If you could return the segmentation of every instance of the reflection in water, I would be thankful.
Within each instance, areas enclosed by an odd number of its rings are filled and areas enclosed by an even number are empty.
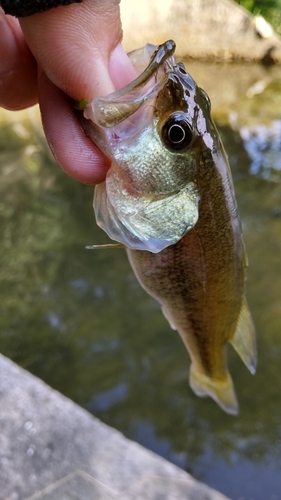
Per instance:
[[[274,171],[276,170],[281,171],[281,120],[274,120],[270,126],[260,125],[256,125],[252,127],[247,127],[245,126],[240,129],[241,136],[244,142],[245,148],[251,159],[251,163],[250,172],[253,174],[261,174],[263,177],[268,179],[272,177],[274,178]]]
[[[252,122],[253,100],[250,96],[248,109],[243,99],[242,112],[236,102],[237,121],[235,131],[227,124],[225,109],[220,115],[218,105],[214,109],[226,148],[229,153],[250,265],[248,270],[247,295],[258,332],[259,364],[256,376],[252,378],[234,352],[229,348],[230,362],[241,410],[237,418],[226,415],[209,399],[200,399],[193,395],[188,384],[189,360],[179,336],[172,331],[160,312],[160,307],[138,286],[122,249],[95,251],[84,250],[86,245],[106,242],[106,236],[95,226],[92,209],[92,188],[80,185],[60,172],[50,155],[38,127],[24,118],[18,123],[11,121],[1,122],[0,147],[1,180],[0,223],[1,238],[0,335],[1,352],[6,355],[94,413],[99,418],[155,451],[236,500],[279,500],[281,496],[281,378],[280,373],[281,341],[281,181],[278,162],[270,166],[270,175],[266,176],[270,158],[275,158],[274,144],[281,140],[269,127],[277,117],[263,121],[254,114]],[[256,176],[252,166],[254,160],[247,146],[254,134],[260,161]],[[259,141],[256,126],[263,127],[263,137],[267,137],[267,145],[264,150]],[[229,91],[229,79],[220,82]],[[249,141],[244,135],[249,130]]]
[[[87,404],[87,409],[94,414],[100,412],[105,411],[112,407],[118,403],[126,399],[128,395],[128,383],[121,383],[116,386],[95,396],[94,399]]]

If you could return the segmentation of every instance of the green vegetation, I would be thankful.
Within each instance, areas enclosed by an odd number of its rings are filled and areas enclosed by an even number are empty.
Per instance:
[[[270,23],[271,23],[277,33],[281,35],[281,0],[236,0],[236,2],[252,13],[254,15],[261,15]]]

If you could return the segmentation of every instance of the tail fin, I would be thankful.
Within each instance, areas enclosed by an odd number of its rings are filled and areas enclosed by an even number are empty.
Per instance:
[[[191,364],[190,371],[190,385],[195,394],[200,397],[209,396],[214,399],[219,406],[228,414],[237,415],[239,412],[239,408],[237,400],[234,389],[233,382],[228,372],[226,378],[221,381],[217,380],[213,380],[209,377],[201,372],[197,371],[193,364]]]

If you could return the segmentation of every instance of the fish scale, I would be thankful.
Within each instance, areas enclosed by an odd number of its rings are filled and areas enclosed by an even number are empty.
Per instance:
[[[171,40],[157,47],[149,46],[130,55],[139,67],[147,66],[134,82],[106,97],[96,98],[85,110],[81,121],[87,133],[111,162],[106,181],[95,188],[94,206],[97,222],[111,237],[126,247],[130,263],[138,280],[145,290],[161,304],[164,315],[172,327],[178,331],[191,358],[190,375],[190,386],[198,396],[211,396],[227,413],[238,414],[238,405],[232,380],[227,367],[226,345],[230,342],[252,374],[256,369],[256,344],[254,327],[245,297],[246,257],[231,174],[226,155],[210,113],[210,101],[205,92],[198,87],[181,63],[177,64],[173,56],[175,45]]]

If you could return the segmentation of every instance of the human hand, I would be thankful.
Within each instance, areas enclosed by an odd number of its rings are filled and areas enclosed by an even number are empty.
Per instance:
[[[84,0],[83,2],[55,8],[45,12],[22,18],[18,20],[0,12],[0,105],[9,109],[21,109],[34,104],[39,101],[45,133],[54,156],[65,172],[80,181],[89,184],[95,184],[104,180],[109,165],[108,161],[85,134],[76,116],[72,99],[79,101],[84,97],[89,103],[95,97],[107,94],[125,85],[135,77],[135,71],[120,44],[122,35],[119,7],[119,0]]]

